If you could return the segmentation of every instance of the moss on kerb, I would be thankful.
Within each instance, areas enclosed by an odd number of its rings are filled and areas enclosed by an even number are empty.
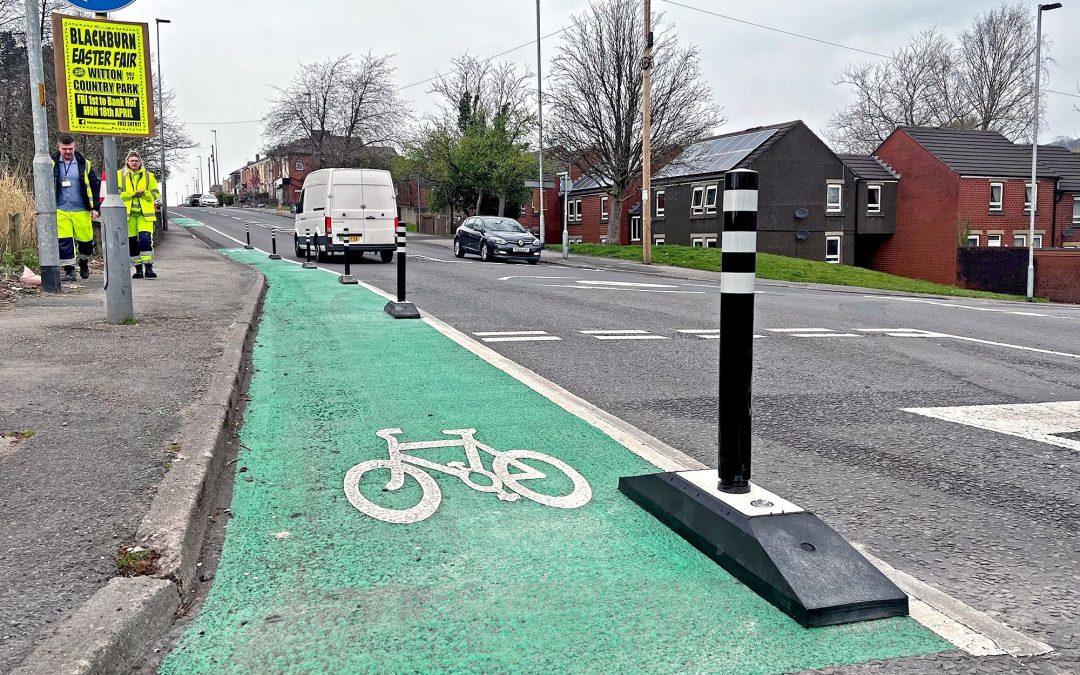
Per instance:
[[[253,252],[229,251],[230,256],[258,267],[270,282],[253,357],[255,369],[243,428],[235,491],[223,558],[205,605],[162,666],[162,672],[661,671],[776,673],[940,651],[951,647],[910,619],[899,619],[812,630],[802,629],[616,491],[618,477],[656,470],[595,429],[419,322],[395,321],[381,311],[385,300],[361,288],[341,288],[332,276],[268,260]],[[561,458],[591,483],[593,500],[577,510],[550,508],[525,499],[511,503],[469,488],[458,479],[433,471],[443,502],[429,519],[410,525],[391,525],[363,515],[344,497],[343,479],[350,466],[387,456],[387,445],[374,431],[399,426],[401,441],[439,440],[444,429],[477,428],[477,439],[499,450],[528,449]],[[412,478],[398,494],[380,490],[387,478],[368,474],[360,490],[386,506],[415,505],[421,492]],[[459,449],[422,451],[432,461],[465,460]],[[490,410],[521,412],[518,423],[492,422]]]

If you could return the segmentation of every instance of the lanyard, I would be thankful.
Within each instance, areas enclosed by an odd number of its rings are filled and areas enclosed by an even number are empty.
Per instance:
[[[61,158],[61,165],[63,169],[63,177],[65,180],[69,178],[70,172],[70,168],[73,164],[77,166],[77,159],[73,159],[70,163],[67,162]]]

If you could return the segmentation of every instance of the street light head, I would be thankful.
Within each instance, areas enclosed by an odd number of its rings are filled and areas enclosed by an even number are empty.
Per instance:
[[[1057,2],[1058,3],[1040,4],[1039,9],[1040,12],[1044,11],[1048,11],[1061,8],[1063,3]]]
[[[171,20],[165,19],[155,18],[155,22],[159,24],[163,24],[161,23],[167,24],[171,23]]]

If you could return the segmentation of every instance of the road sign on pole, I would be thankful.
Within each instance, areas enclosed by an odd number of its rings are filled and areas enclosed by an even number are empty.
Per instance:
[[[53,14],[53,32],[56,37],[55,62],[58,105],[58,122],[60,130],[84,134],[147,137],[153,135],[155,129],[154,96],[151,77],[149,44],[147,24],[109,21]]]
[[[134,3],[135,0],[68,0],[69,4],[73,5],[81,9],[101,13],[116,11]]]

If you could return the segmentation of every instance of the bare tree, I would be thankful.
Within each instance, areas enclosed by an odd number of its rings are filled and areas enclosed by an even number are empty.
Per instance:
[[[531,84],[532,73],[526,69],[521,73],[511,62],[493,63],[489,60],[481,60],[467,53],[451,59],[452,67],[449,73],[437,78],[429,92],[440,96],[442,113],[434,122],[445,128],[461,127],[462,100],[467,101],[471,116],[490,125],[499,115],[503,115],[511,141],[516,143],[525,140],[534,130],[535,117],[534,94]]]
[[[564,148],[564,161],[578,163],[586,175],[607,187],[612,205],[608,234],[609,241],[619,241],[621,209],[627,191],[642,171],[642,146],[641,111],[643,83],[641,60],[645,45],[640,4],[635,0],[594,0],[566,34],[564,46],[555,59],[552,70],[553,85],[546,99],[553,115],[548,137],[554,146]],[[679,48],[674,30],[663,22],[663,14],[653,13],[654,46],[652,68],[652,156],[656,159],[671,155],[673,151],[711,132],[724,122],[719,110],[712,102],[710,90],[702,80],[697,47]]]
[[[836,113],[830,123],[828,136],[836,148],[851,152],[871,152],[899,126],[924,126],[995,130],[1013,140],[1023,139],[1029,129],[1034,85],[1034,61],[1035,27],[1032,17],[1023,5],[1003,5],[997,9],[980,14],[954,44],[932,28],[913,37],[910,43],[882,63],[849,65],[835,83],[851,86],[856,100]]]
[[[271,110],[264,118],[264,138],[269,146],[287,145],[304,140],[322,166],[349,166],[355,164],[362,149],[368,146],[396,145],[400,143],[403,126],[409,117],[403,101],[397,93],[391,55],[376,56],[370,53],[358,58],[348,55],[313,64],[301,65],[292,81],[271,103]]]

